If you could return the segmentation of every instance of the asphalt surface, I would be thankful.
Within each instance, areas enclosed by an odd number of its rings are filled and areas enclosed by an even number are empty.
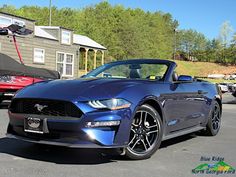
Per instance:
[[[192,174],[191,170],[193,169],[202,163],[216,163],[214,162],[200,161],[200,157],[207,157],[212,158],[213,156],[223,158],[225,162],[236,169],[236,104],[223,104],[222,126],[218,135],[214,137],[208,137],[195,134],[186,135],[181,137],[169,140],[162,143],[161,147],[150,159],[138,161],[125,160],[116,156],[103,156],[100,151],[96,150],[76,149],[72,149],[60,147],[45,146],[41,146],[17,140],[9,139],[5,137],[6,128],[8,123],[7,109],[0,109],[0,177],[75,177],[114,177],[118,176],[123,177],[179,177],[202,176],[215,176],[217,175],[202,174]],[[225,98],[232,101],[235,99],[226,94]],[[228,175],[224,174],[220,174],[216,176],[236,176],[236,174],[232,174]]]

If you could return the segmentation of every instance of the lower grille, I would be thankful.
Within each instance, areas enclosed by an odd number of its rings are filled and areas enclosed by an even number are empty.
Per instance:
[[[83,114],[81,110],[72,103],[70,102],[57,100],[37,99],[13,99],[11,104],[10,108],[9,108],[12,113],[33,114],[40,115],[57,116],[66,117],[73,117],[80,118],[82,115]]]

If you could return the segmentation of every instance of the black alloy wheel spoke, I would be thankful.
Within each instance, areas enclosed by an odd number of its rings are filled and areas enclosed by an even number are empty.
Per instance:
[[[218,106],[215,106],[212,118],[212,127],[214,130],[218,130],[220,126],[220,111]]]
[[[146,111],[138,111],[135,116],[131,127],[131,131],[130,140],[128,144],[129,149],[136,153],[144,153],[151,149],[156,140],[159,136],[159,124],[156,120],[155,117]]]

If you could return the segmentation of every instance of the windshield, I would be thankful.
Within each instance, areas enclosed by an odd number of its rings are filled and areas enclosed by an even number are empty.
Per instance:
[[[159,80],[163,80],[163,79],[168,67],[166,64],[160,63],[150,63],[146,62],[140,63],[142,62],[135,62],[127,63],[117,62],[119,63],[114,63],[106,64],[96,69],[84,76],[86,78],[90,77],[103,78],[111,78],[130,79],[144,79]]]

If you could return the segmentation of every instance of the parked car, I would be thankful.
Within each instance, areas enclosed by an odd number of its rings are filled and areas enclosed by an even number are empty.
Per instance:
[[[233,92],[236,91],[236,84],[235,82],[232,86],[232,90]]]
[[[209,77],[207,78],[216,79],[222,79],[226,76],[223,74],[211,74],[207,76]]]
[[[162,141],[193,132],[201,131],[210,136],[216,135],[220,128],[222,107],[221,102],[221,93],[218,87],[214,84],[204,81],[194,79],[190,76],[182,75],[178,76],[175,70],[176,66],[175,62],[166,60],[144,59],[137,59],[135,60],[120,61],[109,63],[97,68],[80,79],[72,80],[62,80],[46,81],[37,83],[24,88],[15,95],[9,108],[9,116],[10,120],[7,132],[7,137],[43,144],[49,144],[80,148],[114,148],[122,150],[122,154],[131,159],[142,159],[149,158],[159,147]]]
[[[236,73],[232,74],[230,76],[231,81],[232,80],[236,80]]]
[[[219,86],[222,93],[225,93],[229,91],[228,86],[228,84],[226,83],[219,83],[218,86]]]
[[[234,83],[228,83],[228,89],[231,93],[232,92],[236,91],[236,84]]]
[[[235,98],[236,96],[236,89],[232,94]]]
[[[0,76],[0,104],[5,102],[9,102],[16,92],[17,91],[20,89],[21,89],[26,86],[36,82],[42,81],[42,79],[36,79],[31,77],[19,76],[12,76],[6,75],[4,76]]]
[[[19,50],[17,46],[16,39],[16,35],[27,35],[32,33],[32,31],[23,27],[13,24],[7,27],[0,27],[0,35],[12,35],[15,48],[19,58],[19,62],[18,62],[12,58],[4,54],[0,53],[0,106],[2,102],[9,102],[16,92],[24,87],[39,81],[50,79],[59,79],[60,75],[57,71],[53,71],[45,69],[38,68],[27,66],[24,63]]]
[[[59,79],[60,77],[59,73],[57,71],[53,71],[45,69],[32,67],[21,64],[12,58],[4,54],[0,53],[0,104],[3,102],[9,102],[16,92],[24,87],[37,82],[50,79]]]

